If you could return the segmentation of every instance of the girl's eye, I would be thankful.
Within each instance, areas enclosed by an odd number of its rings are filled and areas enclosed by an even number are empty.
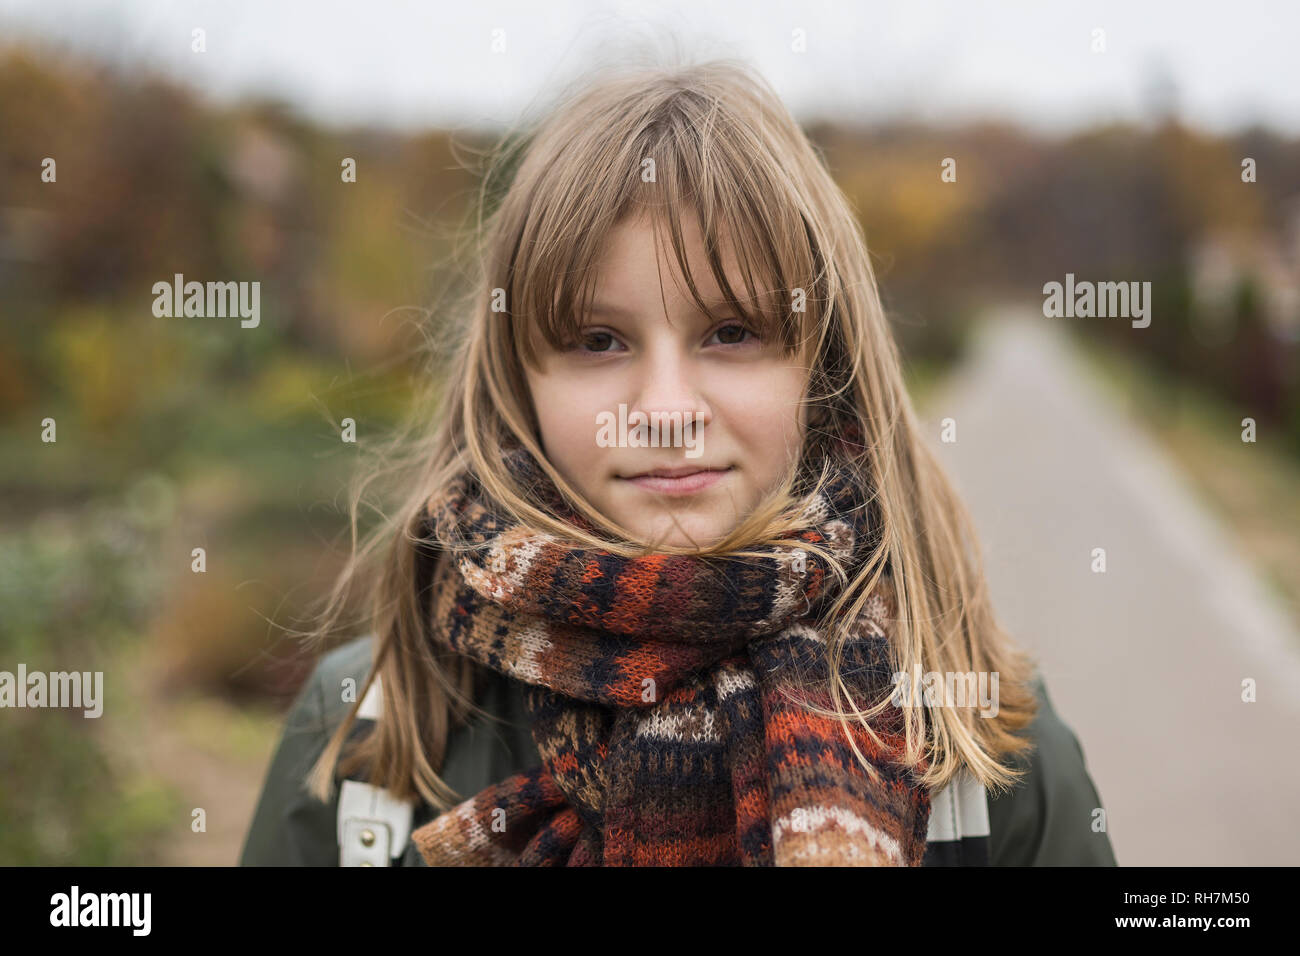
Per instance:
[[[594,330],[581,333],[572,347],[579,352],[589,354],[603,354],[617,352],[623,350],[620,342],[614,334],[607,331]],[[733,322],[716,328],[710,339],[711,343],[715,338],[722,345],[731,346],[744,344],[750,339],[757,339],[756,335],[743,324],[739,322]]]
[[[741,323],[732,323],[720,327],[714,332],[714,336],[718,337],[722,345],[730,345],[741,344],[746,341],[745,336],[753,337],[753,333]]]
[[[594,331],[582,334],[579,341],[579,347],[584,351],[595,353],[600,353],[616,351],[615,346],[617,341],[611,333],[602,331]]]

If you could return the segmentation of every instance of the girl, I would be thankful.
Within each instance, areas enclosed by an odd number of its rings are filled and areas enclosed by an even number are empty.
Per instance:
[[[419,467],[398,513],[355,555],[327,609],[322,633],[335,624],[347,589],[375,559],[373,638],[329,654],[295,707],[245,847],[244,862],[472,865],[904,865],[1003,862],[1114,863],[1107,841],[1091,827],[1099,803],[1072,734],[1056,721],[1029,659],[996,624],[967,515],[918,430],[858,223],[815,150],[769,87],[741,65],[717,63],[599,75],[502,156],[485,183],[482,269],[443,379],[436,429],[414,448]],[[942,692],[947,687],[992,689],[992,699]],[[305,763],[313,762],[309,797],[299,792]]]

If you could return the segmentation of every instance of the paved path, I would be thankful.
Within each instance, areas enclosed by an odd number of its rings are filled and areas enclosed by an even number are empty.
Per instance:
[[[1107,812],[1112,843],[1120,865],[1300,865],[1300,747],[1300,635],[1169,461],[1090,380],[1061,331],[1040,314],[1003,309],[983,328],[970,360],[929,407],[932,436],[972,511],[980,532],[995,605],[1006,628],[1038,657],[1056,709],[1078,736]],[[938,443],[938,422],[947,416],[957,420],[957,443]],[[1240,701],[1244,678],[1256,680],[1258,702]],[[1093,573],[1091,551],[1106,548],[1107,572]]]

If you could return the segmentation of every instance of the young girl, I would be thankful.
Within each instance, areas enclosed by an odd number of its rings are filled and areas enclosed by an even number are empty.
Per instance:
[[[402,507],[353,560],[326,614],[327,631],[362,568],[375,557],[373,635],[328,654],[294,708],[245,846],[243,863],[538,865],[919,865],[923,863],[1114,863],[1077,741],[1055,717],[1029,658],[998,629],[968,518],[920,433],[858,223],[815,150],[768,86],[741,65],[718,63],[599,75],[502,156],[486,183],[481,275],[444,377],[434,431],[415,448],[420,464]]]

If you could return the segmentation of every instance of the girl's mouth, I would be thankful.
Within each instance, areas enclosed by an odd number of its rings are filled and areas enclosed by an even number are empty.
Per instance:
[[[660,468],[622,479],[630,482],[647,491],[669,495],[686,495],[693,494],[713,486],[722,480],[733,469],[730,467],[713,469],[694,466],[686,466],[675,468]]]

